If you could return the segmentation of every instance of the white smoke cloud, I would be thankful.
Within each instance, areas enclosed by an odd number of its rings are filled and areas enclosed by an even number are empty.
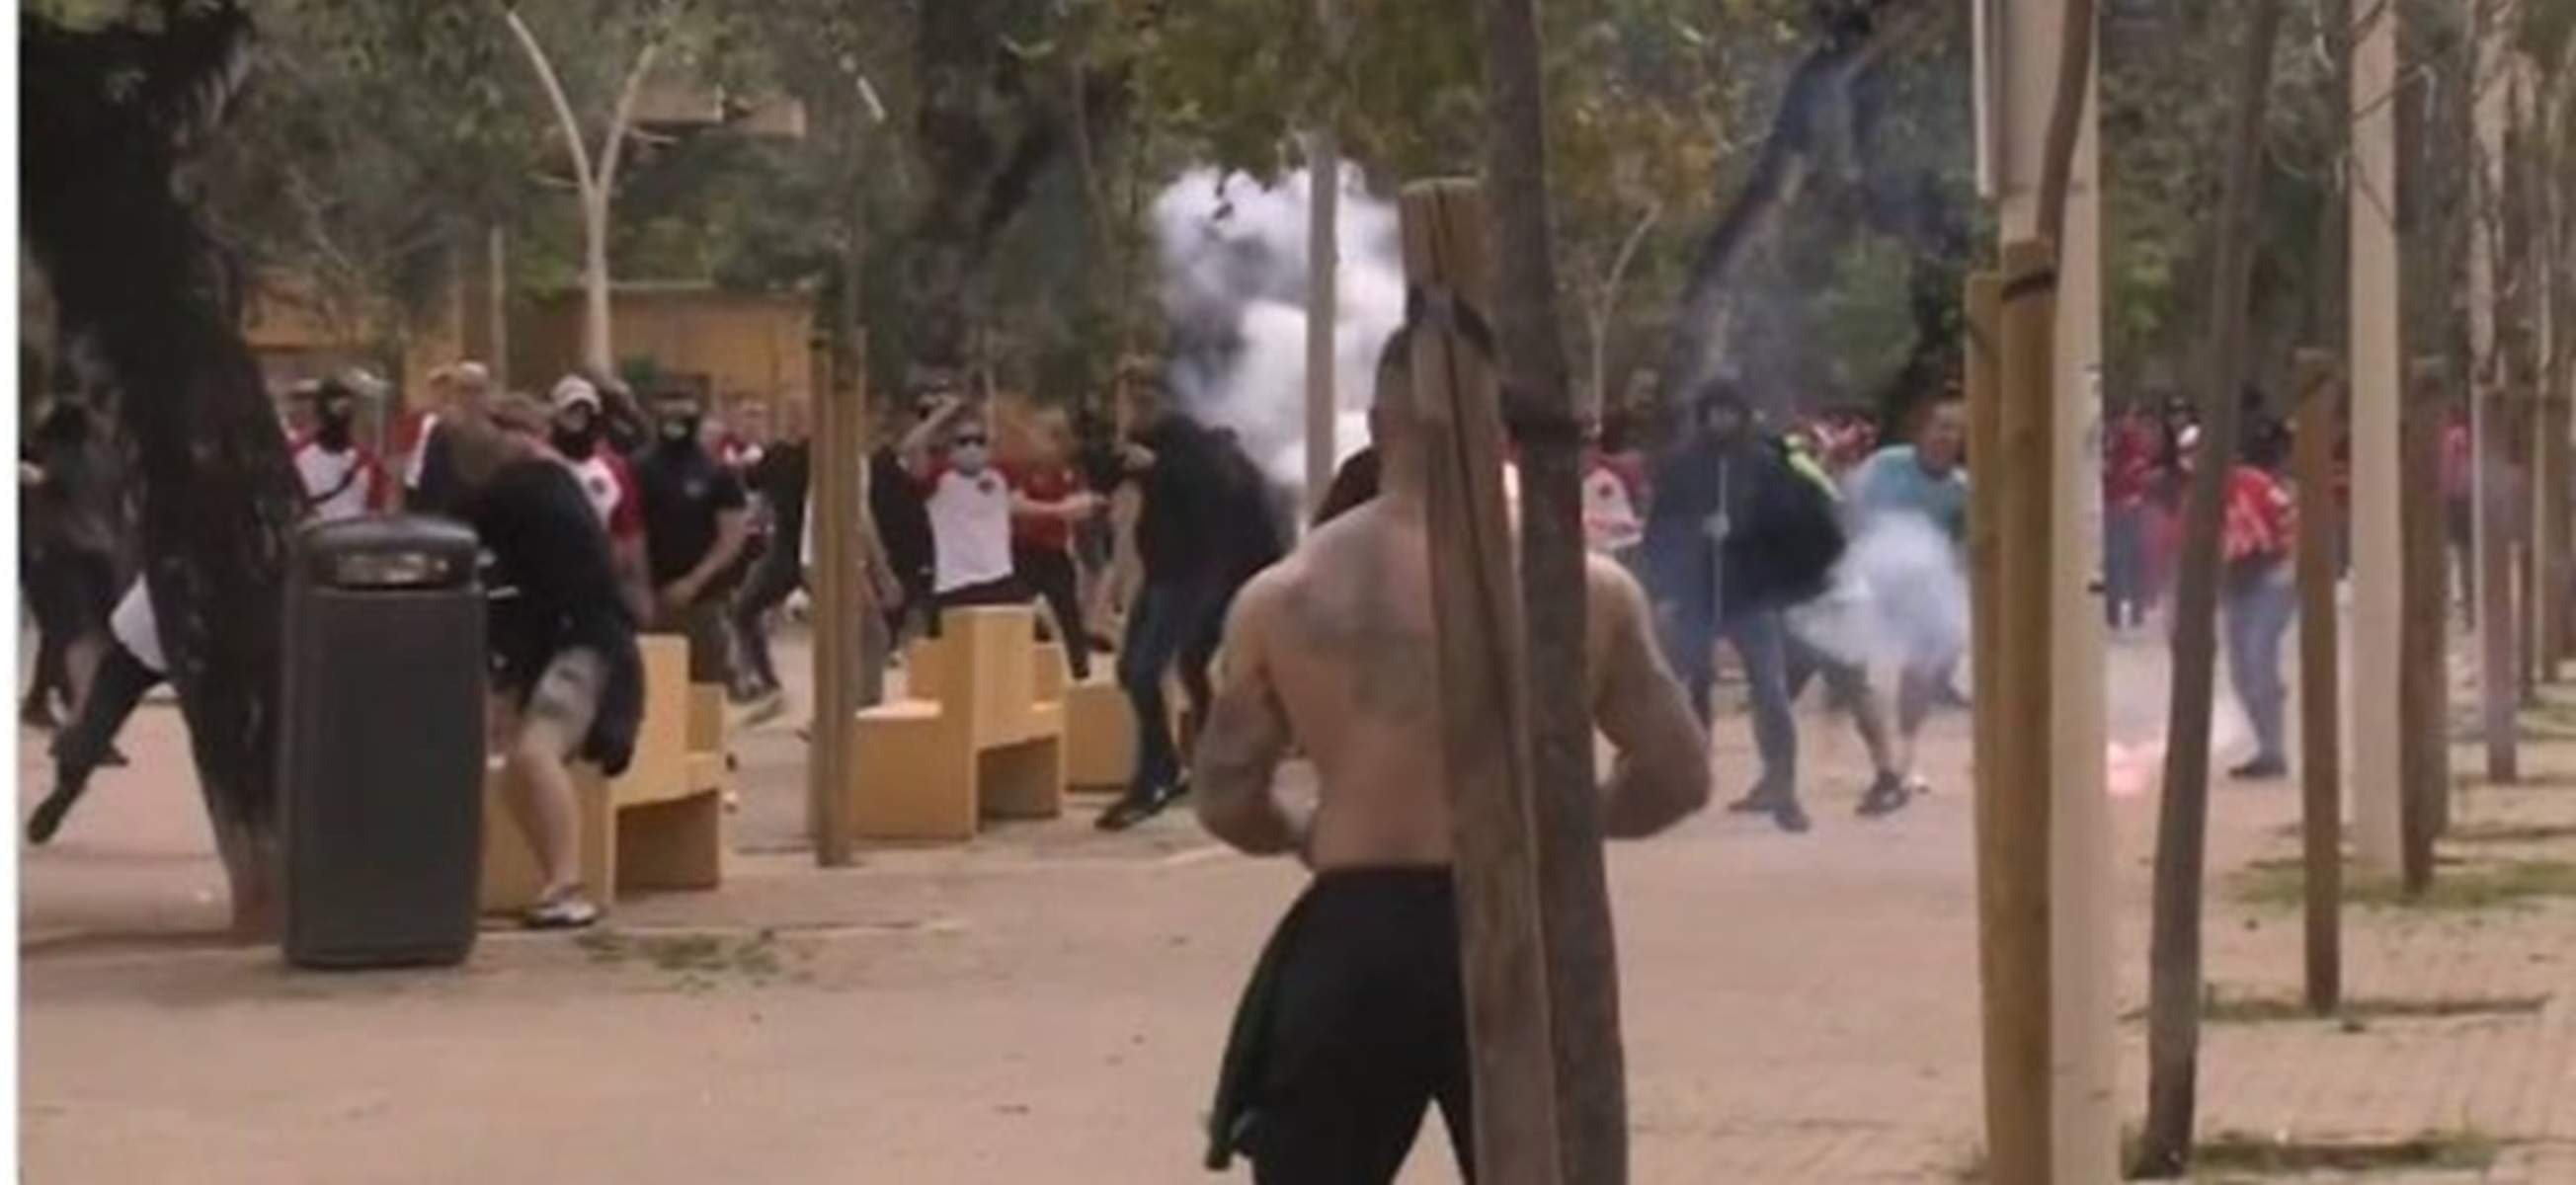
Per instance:
[[[1174,330],[1171,383],[1184,408],[1198,420],[1235,430],[1249,455],[1275,482],[1295,489],[1304,485],[1308,233],[1313,189],[1308,173],[1301,170],[1266,188],[1246,176],[1201,169],[1188,172],[1159,195],[1153,208],[1166,311]],[[1403,321],[1405,289],[1396,209],[1368,195],[1360,170],[1346,167],[1340,180],[1337,235],[1340,259],[1334,365],[1337,416],[1335,457],[1345,457],[1366,443],[1365,412],[1372,394],[1376,357],[1385,340]]]
[[[1842,661],[1881,666],[1942,663],[1966,650],[1970,598],[1966,576],[1950,539],[1927,520],[1914,514],[1878,514],[1849,543],[1828,594],[1791,612],[1791,625],[1804,639]]]

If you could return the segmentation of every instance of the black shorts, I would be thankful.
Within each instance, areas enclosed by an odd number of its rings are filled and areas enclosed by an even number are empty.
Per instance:
[[[1391,1182],[1408,1156],[1430,1103],[1439,1103],[1463,1177],[1472,1182],[1471,1089],[1452,873],[1446,867],[1336,870],[1320,873],[1280,924],[1259,962],[1235,1019],[1212,1113],[1208,1167],[1222,1169],[1237,1152],[1253,1160],[1256,1182],[1364,1185]]]

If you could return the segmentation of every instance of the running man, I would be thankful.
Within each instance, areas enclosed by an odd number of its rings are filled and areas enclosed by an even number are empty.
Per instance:
[[[1295,855],[1315,873],[1266,949],[1235,1022],[1211,1121],[1210,1167],[1247,1155],[1261,1184],[1379,1185],[1392,1180],[1413,1144],[1428,1104],[1439,1103],[1461,1168],[1473,1180],[1470,1081],[1450,847],[1453,784],[1502,776],[1490,760],[1452,771],[1444,760],[1428,563],[1422,444],[1406,371],[1407,331],[1398,331],[1381,356],[1371,429],[1382,459],[1382,492],[1313,532],[1299,549],[1241,590],[1226,627],[1227,660],[1210,721],[1195,753],[1196,810],[1210,833],[1253,855]],[[1655,648],[1641,591],[1611,560],[1594,555],[1588,565],[1591,667],[1586,689],[1597,725],[1621,753],[1602,793],[1605,831],[1622,839],[1652,835],[1700,809],[1709,795],[1704,736]],[[1292,746],[1313,760],[1320,794],[1311,808],[1276,795],[1272,775]]]
[[[1852,473],[1848,484],[1858,532],[1868,533],[1892,518],[1910,517],[1938,532],[1956,553],[1967,537],[1968,479],[1961,467],[1966,431],[1964,407],[1956,391],[1944,391],[1923,411],[1913,442],[1885,447]],[[1908,791],[1920,794],[1928,789],[1915,764],[1918,737],[1933,708],[1949,696],[1952,676],[1965,644],[1966,621],[1943,620],[1955,613],[1925,614],[1892,598],[1882,597],[1881,610],[1897,623],[1909,649],[1901,670],[1896,701],[1901,755]]]

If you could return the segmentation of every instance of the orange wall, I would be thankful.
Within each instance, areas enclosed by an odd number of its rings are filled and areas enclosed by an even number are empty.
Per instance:
[[[813,386],[810,334],[813,328],[812,300],[807,295],[734,293],[705,289],[628,288],[615,292],[612,303],[613,354],[620,362],[647,357],[662,371],[707,376],[714,394],[724,406],[745,400],[773,403],[804,398]],[[539,391],[578,364],[582,305],[578,294],[548,298],[535,310],[513,320],[510,376],[514,386]]]

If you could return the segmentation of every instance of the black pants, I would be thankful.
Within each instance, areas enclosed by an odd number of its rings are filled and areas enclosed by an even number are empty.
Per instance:
[[[53,754],[56,762],[56,795],[78,797],[117,736],[145,695],[165,677],[153,671],[122,644],[108,645],[90,686],[75,715],[56,738]]]
[[[1063,548],[1013,547],[1014,566],[1026,585],[1046,602],[1057,623],[1059,638],[1074,680],[1079,681],[1089,678],[1089,637],[1081,605],[1078,576],[1071,554]]]
[[[988,581],[959,587],[936,594],[931,636],[939,636],[937,616],[951,609],[1002,606],[1025,606],[1032,598],[1027,585],[1015,574]]]
[[[58,551],[22,561],[22,589],[39,637],[31,684],[21,705],[30,714],[58,702],[68,710],[76,710],[76,689],[70,667],[71,647],[83,638],[103,630],[118,594],[112,565],[105,557]]]
[[[1321,872],[1282,923],[1247,990],[1227,1054],[1214,1115],[1217,1168],[1229,1151],[1250,1157],[1261,1185],[1379,1185],[1393,1180],[1413,1147],[1429,1104],[1439,1104],[1463,1178],[1474,1181],[1470,1072],[1452,876],[1446,868],[1391,868]]]
[[[1181,746],[1169,731],[1169,708],[1163,694],[1163,676],[1177,661],[1194,712],[1204,713],[1209,702],[1206,662],[1215,649],[1213,631],[1221,627],[1228,591],[1217,576],[1196,574],[1176,580],[1149,580],[1131,608],[1124,643],[1119,654],[1119,679],[1134,712],[1138,734],[1130,794],[1171,787],[1182,778]]]
[[[763,556],[734,597],[730,609],[735,648],[738,691],[746,695],[780,688],[767,636],[766,616],[803,585],[803,574],[798,558],[791,547],[774,547]]]

